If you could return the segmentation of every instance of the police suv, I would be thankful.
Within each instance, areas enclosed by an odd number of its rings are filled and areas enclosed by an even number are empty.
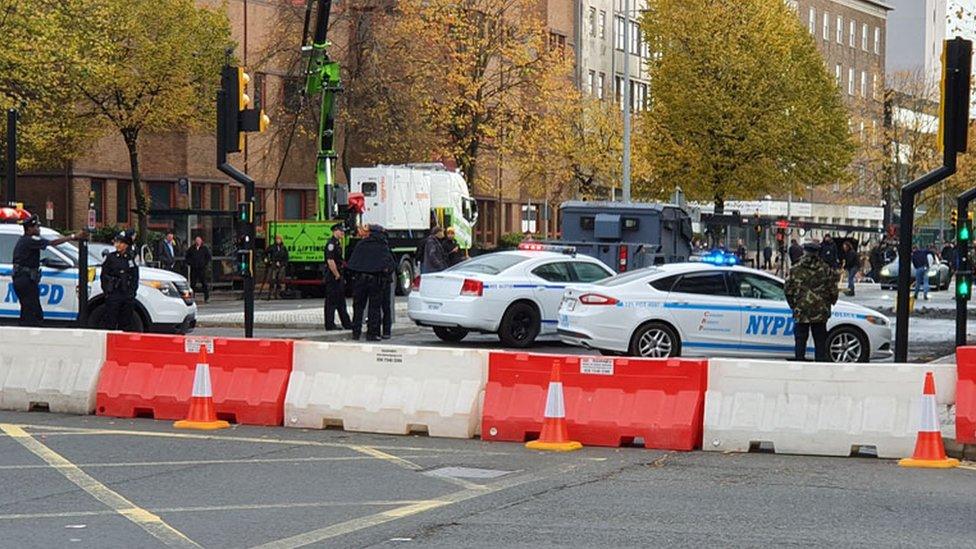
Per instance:
[[[794,353],[793,316],[785,298],[783,280],[758,270],[735,265],[734,256],[708,255],[699,262],[662,265],[625,273],[590,285],[567,287],[558,315],[558,332],[562,341],[569,344],[599,350],[605,354],[625,354],[644,357],[704,356],[791,357]],[[863,362],[891,357],[891,329],[888,319],[880,313],[855,304],[838,301],[827,324],[829,358],[835,362]],[[812,339],[807,354],[812,358]]]
[[[137,292],[137,302],[130,325],[133,331],[184,333],[191,331],[196,325],[196,308],[192,290],[184,277],[168,271],[140,266],[140,286]],[[55,247],[49,247],[41,251],[41,277],[39,290],[45,323],[54,325],[75,322],[78,317],[78,301],[77,286],[79,278],[78,263],[79,250],[73,243],[65,243]],[[16,324],[20,308],[12,280],[12,254],[17,241],[23,234],[22,225],[8,222],[0,224],[0,323]],[[89,265],[96,270],[94,280],[90,285],[89,326],[99,327],[104,310],[98,270],[104,258],[89,253]],[[51,229],[42,227],[40,237],[50,240],[60,238],[60,234]]]
[[[511,347],[522,348],[532,344],[539,335],[555,333],[557,312],[566,286],[572,283],[589,283],[610,277],[615,274],[599,260],[583,255],[576,255],[573,248],[530,243],[523,243],[518,250],[481,255],[437,273],[425,274],[414,279],[413,291],[409,294],[408,315],[417,325],[432,327],[436,336],[444,341],[457,342],[473,331],[483,333],[497,333],[502,343]]]

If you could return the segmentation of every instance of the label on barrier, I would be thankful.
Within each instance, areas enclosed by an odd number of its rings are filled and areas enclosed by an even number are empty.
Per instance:
[[[403,354],[400,350],[391,348],[384,348],[378,350],[375,355],[375,359],[376,363],[385,364],[403,364],[404,360]]]
[[[614,360],[611,358],[596,358],[586,357],[580,359],[580,373],[583,374],[608,375],[613,375],[614,371]]]
[[[212,337],[200,336],[186,336],[184,343],[185,352],[190,353],[199,353],[200,347],[205,346],[209,354],[214,354],[214,341]]]

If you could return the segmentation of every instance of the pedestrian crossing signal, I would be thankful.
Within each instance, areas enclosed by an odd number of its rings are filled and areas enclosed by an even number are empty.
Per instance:
[[[237,274],[243,277],[253,277],[253,250],[247,249],[242,250],[237,250],[236,254],[237,262]]]
[[[971,298],[972,290],[972,275],[968,273],[957,273],[956,288],[956,298],[968,300]]]

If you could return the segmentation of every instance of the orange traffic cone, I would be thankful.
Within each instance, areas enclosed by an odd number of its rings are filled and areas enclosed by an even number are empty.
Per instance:
[[[187,419],[174,422],[174,428],[204,430],[215,430],[229,427],[229,422],[217,419],[213,399],[213,394],[206,348],[205,345],[200,346],[198,363],[196,365],[194,380]]]
[[[947,458],[944,447],[937,413],[935,384],[932,372],[926,372],[922,400],[920,425],[913,457],[899,460],[899,465],[904,467],[927,468],[951,468],[959,465],[959,460]]]
[[[582,444],[578,442],[569,440],[565,418],[565,404],[561,377],[559,360],[555,360],[553,364],[550,383],[548,387],[543,427],[538,440],[528,442],[524,445],[529,449],[566,452],[582,449]]]

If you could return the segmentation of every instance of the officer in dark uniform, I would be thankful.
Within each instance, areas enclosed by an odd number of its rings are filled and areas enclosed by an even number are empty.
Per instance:
[[[392,338],[392,328],[394,320],[394,310],[393,306],[394,302],[396,273],[393,269],[383,274],[382,284],[383,286],[381,302],[381,328],[382,330],[381,339],[387,340]],[[390,255],[390,265],[395,267],[396,261],[389,244],[387,231],[382,226],[376,225],[371,225],[371,232],[377,232],[384,243],[387,251]]]
[[[375,231],[365,227],[368,235],[356,244],[349,261],[348,269],[356,273],[358,277],[354,294],[354,313],[352,321],[352,338],[356,340],[360,338],[364,311],[368,304],[368,326],[366,340],[379,342],[381,318],[380,311],[384,293],[388,288],[386,281],[394,269],[393,257],[388,243],[382,236],[382,227]]]
[[[43,319],[43,313],[40,302],[39,285],[41,277],[40,262],[40,251],[50,246],[57,246],[68,241],[81,239],[86,236],[84,232],[78,235],[74,234],[54,240],[46,240],[40,236],[40,222],[36,216],[32,215],[23,222],[24,235],[20,237],[15,245],[12,256],[13,268],[12,278],[15,291],[20,304],[19,326],[34,327],[41,326]]]
[[[352,329],[352,324],[346,307],[345,294],[345,282],[342,275],[344,264],[344,254],[342,240],[344,236],[344,227],[342,223],[337,223],[332,226],[332,236],[326,245],[325,254],[325,288],[326,292],[325,301],[325,330],[330,331],[339,329],[335,324],[335,314],[337,311],[343,329]]]
[[[100,280],[102,290],[106,297],[105,312],[103,324],[106,329],[124,331],[130,329],[130,323],[134,309],[136,293],[139,285],[139,271],[132,249],[134,237],[134,233],[131,229],[118,233],[114,240],[116,251],[109,254],[103,263]]]

